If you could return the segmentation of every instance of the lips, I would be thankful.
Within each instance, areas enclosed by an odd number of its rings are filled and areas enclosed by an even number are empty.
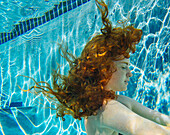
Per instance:
[[[129,80],[128,80],[124,82],[126,83],[127,84],[128,84]]]
[[[124,81],[128,83],[130,81],[128,80]]]

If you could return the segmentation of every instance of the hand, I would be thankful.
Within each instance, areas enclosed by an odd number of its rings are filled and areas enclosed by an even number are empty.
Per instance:
[[[164,126],[165,129],[167,134],[168,135],[170,134],[170,126]]]

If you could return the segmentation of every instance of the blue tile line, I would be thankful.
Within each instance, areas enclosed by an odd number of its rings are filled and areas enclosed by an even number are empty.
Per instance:
[[[55,6],[52,10],[45,12],[45,14],[43,16],[35,18],[31,18],[27,20],[20,22],[16,25],[14,25],[14,28],[9,32],[0,33],[0,45],[17,37],[29,31],[30,30],[34,29],[34,28],[46,23],[61,15],[86,3],[91,0],[68,0],[64,2],[61,2],[57,5],[53,5]]]

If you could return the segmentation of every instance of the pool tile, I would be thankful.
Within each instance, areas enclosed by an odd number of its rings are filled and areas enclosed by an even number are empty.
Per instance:
[[[73,4],[73,9],[77,7],[77,5],[75,1]]]
[[[82,1],[81,0],[77,0],[77,4],[78,6],[82,5]]]
[[[50,17],[49,12],[46,12],[45,14],[47,22],[50,21]]]
[[[31,26],[30,24],[32,30],[34,27],[34,22],[32,17],[30,20],[30,21]]]
[[[40,17],[38,17],[38,25],[41,25],[42,23],[42,18]]]
[[[30,30],[43,24],[57,17],[62,14],[72,10],[81,5],[91,0],[66,0],[68,1],[60,2],[60,4],[55,4],[53,9],[51,10],[46,12],[45,15],[41,16],[42,17],[33,18],[20,22],[16,25],[14,25],[14,29],[10,30],[13,31],[9,33],[3,32],[5,33],[1,33],[0,40],[0,45],[16,37],[25,33]]]
[[[46,21],[45,15],[43,15],[42,18],[42,23],[44,24]]]
[[[36,18],[34,18],[34,26],[37,27],[38,25],[38,19]]]
[[[50,20],[54,19],[54,15],[53,10],[50,10],[49,14],[50,12]]]
[[[62,15],[63,13],[62,9],[59,9],[59,15]]]

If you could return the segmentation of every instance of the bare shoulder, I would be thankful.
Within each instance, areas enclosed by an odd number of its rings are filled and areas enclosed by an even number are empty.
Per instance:
[[[136,101],[135,100],[123,95],[118,95],[117,101],[124,105],[131,110],[132,110],[132,107],[135,102],[138,102]]]
[[[119,111],[119,104],[121,104],[117,101],[115,100],[111,100],[106,103],[108,104],[104,104],[98,111],[97,115],[93,116],[95,115],[90,116],[87,118],[85,118],[85,126],[87,134],[90,135],[118,135],[118,132],[113,128],[109,126],[108,126],[109,119],[113,116],[116,116],[116,114],[114,115],[113,113],[114,110],[110,108],[112,108],[114,106],[115,108],[116,106]],[[112,112],[108,111],[111,109],[112,111]],[[116,111],[117,113],[119,112],[117,111]],[[104,122],[107,121],[108,121],[108,122]]]
[[[99,119],[98,122],[100,123],[98,123],[101,128],[109,128],[119,133],[129,133],[130,135],[132,123],[134,122],[136,114],[135,114],[127,107],[118,101],[116,100],[109,100],[106,105],[103,105],[103,106],[100,110],[98,114]]]
[[[106,120],[110,121],[110,118],[112,118],[118,114],[121,109],[121,103],[117,102],[119,101],[113,100],[109,100],[108,102],[104,102],[103,106],[99,109],[97,115],[93,116],[95,115],[90,116],[87,118],[85,118],[85,125],[87,133],[90,133],[91,134],[97,131],[98,130],[102,129],[103,133],[107,128],[107,132],[111,130],[111,132],[114,132],[114,129],[113,128],[109,128],[105,122]]]
[[[127,105],[122,104],[122,103],[117,100],[111,100],[109,101],[105,104],[103,106],[100,110],[99,112],[99,116],[100,114],[104,115],[103,114],[107,115],[108,113],[113,115],[111,116],[114,117],[114,113],[117,117],[118,113],[119,115],[121,111],[125,112],[129,112],[130,110],[130,112],[132,111],[128,108],[132,108],[130,106],[130,102],[128,106],[128,102]]]

